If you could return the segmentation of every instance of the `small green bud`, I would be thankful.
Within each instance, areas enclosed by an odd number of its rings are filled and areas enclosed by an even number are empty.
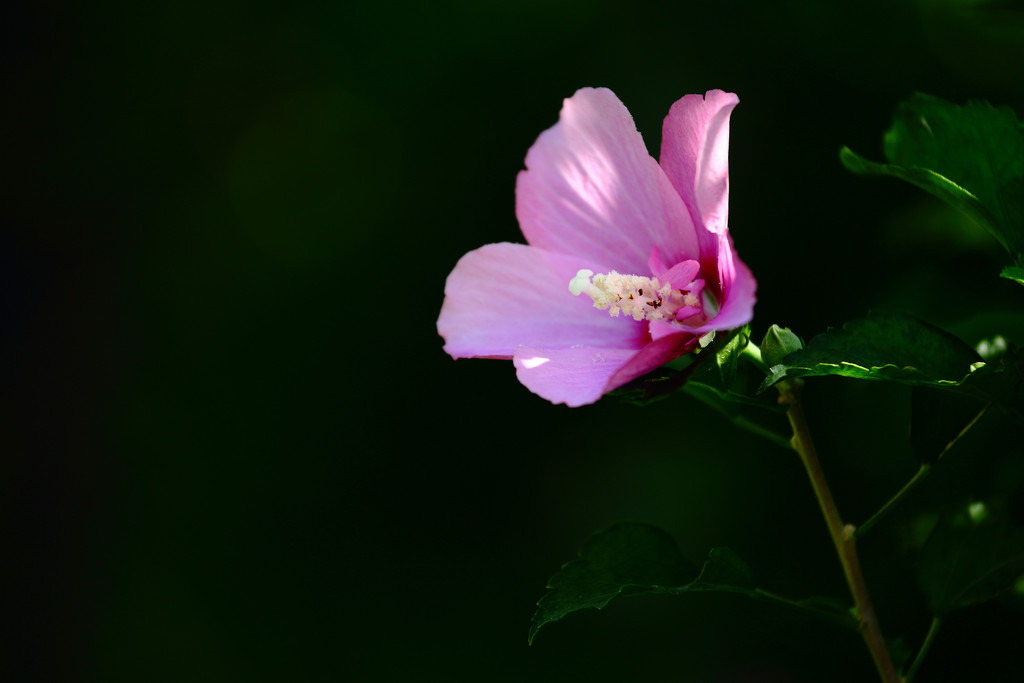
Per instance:
[[[771,368],[782,363],[786,355],[803,348],[803,344],[798,336],[793,333],[787,328],[783,328],[773,324],[767,332],[761,345],[762,358],[766,365]]]

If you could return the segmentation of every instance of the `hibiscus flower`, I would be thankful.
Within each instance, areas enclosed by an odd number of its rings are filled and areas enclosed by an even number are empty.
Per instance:
[[[529,151],[516,185],[516,214],[527,244],[501,243],[483,246],[463,256],[448,277],[437,329],[445,341],[444,350],[454,358],[511,358],[521,384],[547,400],[575,407],[595,402],[607,393],[693,349],[711,332],[736,329],[752,319],[757,282],[736,255],[727,229],[729,117],[739,98],[718,90],[683,97],[672,106],[664,122],[660,163],[650,156],[628,110],[609,89],[584,88],[564,101],[558,123],[541,134]]]

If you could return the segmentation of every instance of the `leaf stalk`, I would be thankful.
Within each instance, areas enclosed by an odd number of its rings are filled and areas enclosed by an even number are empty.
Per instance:
[[[910,683],[915,675],[937,634],[941,623],[941,617],[935,616],[932,620],[929,629],[921,646],[913,661],[907,669],[903,679],[905,683]]]
[[[891,498],[876,512],[866,521],[856,529],[856,537],[860,538],[879,521],[908,494],[931,472],[932,464],[924,463],[911,479]],[[945,453],[976,424],[987,411],[992,404],[988,402],[981,409],[959,433],[953,440],[948,443],[940,454],[934,459],[937,463]]]
[[[916,487],[918,483],[930,473],[932,468],[931,464],[922,464],[913,477],[876,512],[872,516],[856,529],[855,535],[858,539],[864,535],[876,524],[912,490]]]

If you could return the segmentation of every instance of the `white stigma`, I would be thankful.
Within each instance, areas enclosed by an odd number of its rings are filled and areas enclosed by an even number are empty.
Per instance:
[[[594,307],[603,310],[608,310],[611,316],[616,317],[623,312],[637,321],[645,320],[652,321],[658,320],[675,321],[677,311],[687,307],[695,307],[701,310],[695,311],[685,317],[702,314],[702,300],[697,295],[703,284],[700,280],[690,284],[695,291],[692,293],[678,289],[673,289],[671,283],[660,284],[658,279],[635,275],[623,275],[613,270],[606,274],[595,275],[591,270],[581,269],[569,284],[569,290],[574,295],[587,294],[594,302]]]

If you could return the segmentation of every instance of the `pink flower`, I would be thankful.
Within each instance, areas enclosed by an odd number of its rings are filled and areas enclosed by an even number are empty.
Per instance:
[[[664,122],[660,165],[649,154],[629,112],[610,90],[585,88],[564,101],[558,123],[541,134],[526,156],[526,169],[517,175],[516,214],[528,245],[505,243],[485,245],[461,258],[447,280],[438,329],[452,358],[512,358],[519,380],[533,392],[554,403],[581,406],[693,349],[707,333],[738,328],[752,319],[756,281],[736,255],[727,229],[729,117],[739,98],[718,90],[683,97],[672,106]]]

